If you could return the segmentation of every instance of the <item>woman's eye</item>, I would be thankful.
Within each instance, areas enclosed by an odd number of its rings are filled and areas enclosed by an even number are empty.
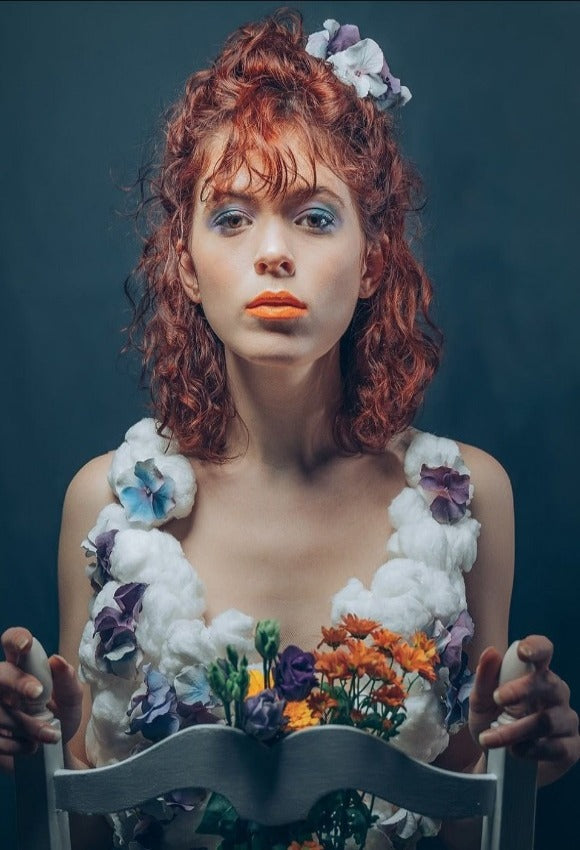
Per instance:
[[[335,224],[335,219],[333,215],[326,210],[318,209],[313,209],[305,212],[297,219],[297,224],[303,224],[309,229],[317,231],[326,231],[332,229]]]
[[[223,232],[230,232],[239,230],[250,221],[248,216],[243,212],[236,210],[227,210],[217,216],[212,224]]]

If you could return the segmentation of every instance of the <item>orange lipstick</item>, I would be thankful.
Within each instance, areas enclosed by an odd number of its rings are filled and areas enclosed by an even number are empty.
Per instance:
[[[284,320],[300,318],[306,314],[308,309],[307,305],[291,293],[287,291],[263,291],[246,305],[245,311],[255,317],[260,319],[273,320]]]

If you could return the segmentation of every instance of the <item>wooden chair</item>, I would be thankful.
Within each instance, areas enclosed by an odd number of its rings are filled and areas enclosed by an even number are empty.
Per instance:
[[[115,765],[80,771],[64,769],[61,745],[42,745],[35,756],[15,758],[15,769],[19,850],[70,850],[68,812],[105,813],[132,808],[142,802],[179,788],[203,787],[227,796],[241,817],[272,826],[301,820],[319,798],[337,789],[352,788],[363,790],[415,812],[444,819],[483,817],[482,850],[533,850],[536,786],[536,764],[512,758],[506,750],[490,751],[487,774],[471,776],[447,771],[414,760],[383,741],[357,729],[338,726],[313,727],[287,737],[269,748],[234,728],[218,725],[202,725],[188,728]],[[36,649],[27,670],[44,682],[47,674],[38,665]]]

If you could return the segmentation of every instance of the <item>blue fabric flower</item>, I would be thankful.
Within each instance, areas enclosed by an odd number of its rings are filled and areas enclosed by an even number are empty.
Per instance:
[[[175,507],[175,481],[169,476],[164,477],[155,464],[153,458],[143,461],[139,461],[135,464],[134,471],[135,477],[140,481],[140,486],[126,486],[119,492],[119,497],[129,519],[147,523],[162,519],[167,516],[168,512]]]
[[[155,742],[161,740],[177,731],[181,727],[177,710],[177,700],[175,691],[165,676],[148,664],[144,666],[145,679],[144,686],[132,697],[129,709],[127,713],[130,717],[130,734],[140,732],[147,739]]]

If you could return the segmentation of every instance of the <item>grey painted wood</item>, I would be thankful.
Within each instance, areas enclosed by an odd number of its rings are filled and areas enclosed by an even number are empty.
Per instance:
[[[53,780],[54,774],[63,768],[63,756],[62,744],[53,745],[41,745],[33,756],[15,756],[14,761],[16,795],[18,850],[71,850],[68,814],[57,807],[55,800],[55,785]],[[51,725],[60,729],[59,720],[53,720]]]
[[[287,737],[270,747],[260,743],[239,730],[223,726],[207,725],[184,730],[117,765],[86,771],[59,771],[54,778],[57,805],[74,811],[107,812],[128,808],[138,802],[177,788],[198,786],[218,791],[229,799],[242,817],[270,825],[286,823],[305,817],[315,801],[325,794],[341,788],[364,790],[416,812],[446,818],[480,816],[493,812],[496,784],[495,778],[483,775],[473,776],[450,772],[413,760],[390,745],[360,730],[336,726],[311,728]]]
[[[537,762],[514,758],[505,748],[489,751],[487,762],[487,771],[497,776],[498,786],[494,815],[484,821],[481,846],[482,850],[530,850],[534,845],[535,817],[537,774]]]

